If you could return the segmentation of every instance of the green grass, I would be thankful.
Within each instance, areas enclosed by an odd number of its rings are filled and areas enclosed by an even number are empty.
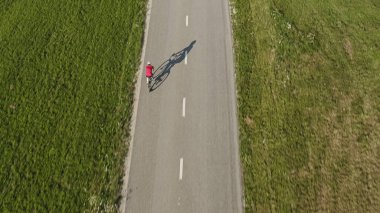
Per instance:
[[[107,1],[89,0],[34,0],[1,0],[0,5],[0,212],[51,212],[116,211],[123,172],[123,163],[127,148],[125,142],[132,109],[135,71],[138,69],[145,12],[145,1],[137,0],[111,0]]]
[[[380,3],[374,0],[324,0],[232,0],[234,11],[234,28],[241,146],[241,157],[244,174],[245,212],[380,212]]]

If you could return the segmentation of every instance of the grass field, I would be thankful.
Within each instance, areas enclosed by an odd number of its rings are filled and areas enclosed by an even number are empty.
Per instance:
[[[308,0],[232,0],[233,11],[240,128],[241,157],[244,174],[245,204],[245,212],[380,212],[380,2],[375,0]]]
[[[92,0],[1,0],[0,6],[0,212],[76,212],[115,211],[123,173],[123,162],[127,149],[125,143],[132,107],[134,76],[139,64],[146,1],[137,0],[110,0],[106,1]]]

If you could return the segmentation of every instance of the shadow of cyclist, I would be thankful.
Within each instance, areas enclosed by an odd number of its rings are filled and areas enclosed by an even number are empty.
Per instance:
[[[174,53],[156,69],[155,70],[153,74],[153,84],[150,88],[150,92],[155,90],[166,80],[169,75],[172,68],[172,67],[181,62],[185,59],[186,55],[190,52],[197,40],[193,40],[188,46],[176,53]]]

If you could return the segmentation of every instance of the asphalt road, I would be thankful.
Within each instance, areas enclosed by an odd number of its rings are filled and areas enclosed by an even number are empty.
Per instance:
[[[234,77],[230,23],[227,0],[155,0],[152,5],[146,49],[145,62],[150,61],[156,68],[154,75],[155,79],[149,91],[146,85],[144,76],[141,80],[141,86],[136,121],[126,204],[126,213],[161,212],[165,213],[178,212],[242,212],[242,199],[238,150]]]

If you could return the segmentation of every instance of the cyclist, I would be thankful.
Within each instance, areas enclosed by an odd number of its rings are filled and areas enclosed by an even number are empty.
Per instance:
[[[147,84],[149,84],[151,80],[151,79],[153,76],[153,71],[154,67],[151,65],[149,61],[148,60],[146,67],[146,76]]]

